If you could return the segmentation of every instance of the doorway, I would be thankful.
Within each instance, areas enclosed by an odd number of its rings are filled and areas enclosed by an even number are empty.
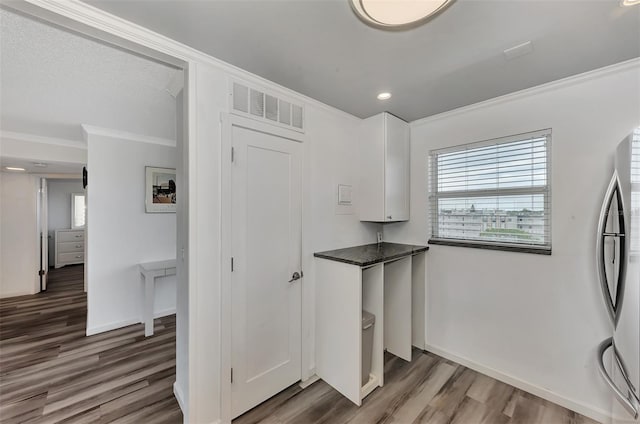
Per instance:
[[[301,379],[301,310],[302,276],[301,261],[302,239],[302,142],[241,125],[231,125],[231,140],[233,161],[231,167],[232,272],[231,277],[231,364],[232,370],[231,401],[232,417],[236,417]]]

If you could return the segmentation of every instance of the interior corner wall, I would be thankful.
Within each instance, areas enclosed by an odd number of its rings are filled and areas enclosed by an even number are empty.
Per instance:
[[[48,242],[49,266],[53,267],[55,263],[55,231],[59,229],[71,229],[71,193],[84,193],[84,189],[82,183],[82,179],[47,179],[48,209]]]
[[[37,221],[37,200],[38,178],[28,174],[1,172],[0,178],[0,298],[38,293],[39,289],[39,251]]]
[[[532,392],[599,420],[609,415],[611,394],[597,371],[596,350],[599,343],[610,335],[610,327],[595,270],[595,230],[603,196],[613,170],[613,159],[616,145],[640,123],[640,66],[634,65],[569,82],[557,83],[548,88],[489,102],[414,123],[411,129],[411,221],[385,226],[385,238],[391,241],[425,244],[429,237],[427,183],[427,158],[429,150],[548,128],[552,129],[551,167],[552,221],[552,255],[548,256],[436,245],[431,246],[427,256],[427,349],[452,358],[458,358],[483,371],[494,370],[498,376],[524,386]]]
[[[87,274],[88,308],[87,334],[93,334],[121,327],[142,321],[143,286],[137,264],[144,262],[176,258],[176,215],[172,213],[145,213],[145,166],[176,168],[176,148],[99,135],[89,134],[87,138],[89,183],[87,194]],[[154,313],[156,317],[174,313],[176,306],[176,293],[175,276],[156,279]]]
[[[315,261],[312,253],[328,250],[376,242],[376,232],[381,230],[381,224],[360,222],[358,212],[359,176],[359,163],[356,159],[359,154],[360,131],[363,120],[339,111],[308,104],[305,107],[305,136],[303,177],[304,183],[303,216],[303,267],[304,271],[303,294],[303,362],[303,379],[311,376],[315,371]],[[347,206],[338,204],[338,185],[352,185],[352,206]]]

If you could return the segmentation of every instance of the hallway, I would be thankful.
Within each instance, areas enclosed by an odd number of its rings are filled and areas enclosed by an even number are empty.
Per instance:
[[[50,270],[48,291],[34,295],[0,299],[0,422],[5,423],[56,423],[61,422],[112,423],[181,423],[182,415],[174,396],[172,386],[175,379],[175,315],[155,320],[155,335],[145,339],[142,323],[89,337],[85,336],[87,302],[83,287],[84,266],[79,265]]]

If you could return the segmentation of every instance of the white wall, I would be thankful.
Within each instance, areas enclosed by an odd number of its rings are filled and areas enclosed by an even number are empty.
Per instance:
[[[55,230],[60,229],[67,229],[71,228],[71,193],[84,193],[81,179],[47,179],[48,203],[48,222],[49,244],[49,266],[52,267],[55,263]]]
[[[0,134],[0,151],[2,156],[19,159],[25,159],[37,162],[51,163],[55,162],[85,164],[87,158],[86,145],[82,142],[37,136],[30,134],[9,133],[2,131]]]
[[[304,147],[305,162],[304,173],[304,208],[306,228],[304,237],[303,260],[305,276],[303,290],[303,322],[309,322],[303,328],[303,362],[308,361],[308,369],[311,376],[315,367],[315,264],[313,253],[328,250],[376,242],[376,232],[381,230],[381,224],[359,222],[358,207],[359,162],[357,159],[361,120],[339,111],[321,108],[307,103],[305,111],[307,140]],[[339,206],[337,200],[337,192],[338,184],[353,185],[353,203],[351,207]]]
[[[9,297],[19,295],[33,294],[39,291],[39,245],[37,227],[37,190],[38,178],[27,174],[3,172],[0,175],[0,298]]]
[[[189,228],[188,215],[188,194],[187,190],[188,184],[186,180],[188,176],[188,147],[184,135],[184,95],[182,90],[176,98],[176,146],[177,192],[182,194],[177,200],[177,211],[176,215],[177,223],[177,270],[176,283],[177,287],[176,300],[176,371],[175,394],[178,399],[185,414],[189,412],[185,409],[185,403],[189,396],[188,371],[189,341],[188,337],[189,319],[189,303],[188,268],[182,256],[188,245],[188,232]],[[187,423],[189,417],[184,417]]]
[[[200,415],[188,417],[194,422],[213,422],[221,416],[221,404],[210,399],[219,399],[225,375],[220,375],[219,361],[223,354],[221,343],[220,325],[221,281],[210,277],[221,271],[215,258],[230,256],[219,244],[220,236],[219,198],[216,194],[220,183],[220,162],[228,157],[221,157],[220,114],[228,112],[228,100],[229,74],[199,63],[189,76],[195,79],[197,115],[188,117],[196,121],[197,133],[188,135],[204,141],[188,145],[190,150],[196,144],[198,168],[197,182],[189,185],[189,234],[197,230],[199,257],[206,251],[210,270],[207,286],[190,286],[184,290],[189,296],[188,308],[178,305],[180,309],[188,309],[188,349],[177,348],[177,363],[180,369],[184,361],[182,356],[187,356],[188,378],[182,379],[178,370],[176,385],[190,411],[197,410]],[[353,207],[351,211],[337,207],[336,191],[338,183],[354,185],[356,203],[358,177],[356,156],[360,120],[337,110],[305,101],[304,169],[303,266],[305,275],[303,286],[303,378],[312,374],[315,366],[314,349],[314,294],[315,290],[313,252],[375,241],[375,234],[380,225],[360,223]],[[273,90],[280,89],[261,80],[260,86]],[[207,393],[207,399],[194,398],[194,394]],[[204,402],[207,407],[194,409],[192,405]],[[203,215],[193,213],[195,208],[208,211]],[[177,338],[182,339],[182,327],[179,323]],[[189,262],[195,259],[188,253]],[[190,275],[190,279],[199,279],[194,275]],[[189,150],[188,157],[195,153]]]
[[[618,142],[640,124],[640,64],[636,62],[597,72],[416,122],[412,124],[411,217],[410,222],[385,226],[385,240],[426,244],[428,237],[426,167],[428,150],[552,127],[552,256],[546,256],[434,245],[428,251],[427,302],[427,349],[465,361],[478,368],[520,385],[540,395],[598,419],[604,419],[610,405],[610,393],[598,373],[596,363],[596,346],[611,332],[596,276],[595,261],[595,230],[602,198],[613,168],[613,153]]]
[[[176,215],[172,213],[145,213],[145,166],[176,168],[176,148],[88,133],[87,138],[89,183],[87,193],[88,228],[87,237],[87,260],[88,312],[87,333],[92,334],[132,324],[141,321],[143,294],[140,274],[137,263],[176,258]],[[157,279],[154,313],[159,316],[175,313],[176,295],[175,276]]]

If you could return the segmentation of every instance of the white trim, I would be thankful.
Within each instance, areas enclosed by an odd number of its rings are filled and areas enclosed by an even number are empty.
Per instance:
[[[21,291],[19,292],[3,293],[0,299],[3,299],[13,297],[25,296],[37,294],[39,292],[29,291]]]
[[[86,330],[86,336],[89,336],[122,328],[133,325],[144,323],[141,317],[131,318],[125,320],[119,321],[114,322],[99,326],[89,327]],[[172,307],[160,311],[154,312],[154,319],[163,317],[177,313],[176,312],[176,308]]]
[[[297,384],[303,389],[305,389],[310,386],[316,382],[320,380],[320,377],[314,372],[310,377],[306,379]]]
[[[7,131],[0,131],[0,139],[5,140],[12,140],[36,143],[55,145],[60,146],[77,148],[85,150],[88,148],[84,141],[58,138],[43,136],[32,134]]]
[[[302,167],[302,186],[304,192],[304,174],[305,142],[307,138],[305,134],[271,125],[266,122],[262,122],[229,113],[221,113],[220,119],[222,132],[221,141],[221,177],[220,181],[221,195],[221,233],[220,317],[220,344],[221,348],[220,365],[220,413],[221,421],[225,423],[232,421],[231,400],[231,381],[229,377],[232,359],[231,280],[231,272],[230,267],[232,238],[231,226],[232,208],[231,196],[232,188],[232,164],[231,160],[232,130],[234,126],[245,128],[297,142],[303,144]],[[301,310],[302,318],[301,335],[308,331],[304,326],[309,323],[305,318],[304,312],[312,309],[304,303],[305,297],[303,293],[308,284],[303,277],[301,295]],[[301,251],[302,266],[304,267],[305,247],[305,238],[307,233],[304,226],[304,211],[305,205],[303,196],[301,215],[302,220]],[[303,379],[308,373],[308,359],[304,357],[305,348],[301,348],[301,374]],[[301,336],[301,343],[305,340]]]
[[[242,69],[181,43],[83,2],[79,0],[25,0],[25,2],[97,29],[178,59],[186,61],[193,61],[211,66],[229,74],[230,77],[242,78],[250,81],[255,84],[264,85],[277,89],[289,96],[298,100],[325,110],[340,114],[351,119],[360,121],[360,118],[335,108],[310,97],[306,96]],[[6,6],[29,12],[28,8],[21,7],[19,3],[9,2]]]
[[[485,366],[467,358],[463,357],[427,343],[425,350],[433,353],[500,381],[559,405],[593,419],[599,422],[604,423],[609,422],[611,418],[608,412],[565,397],[545,388],[530,383],[492,368]]]
[[[136,317],[134,318],[130,318],[126,320],[119,321],[110,323],[103,325],[91,327],[87,327],[86,332],[86,336],[90,336],[109,331],[141,323],[140,318]],[[141,331],[145,331],[142,328]]]
[[[159,311],[155,311],[153,315],[154,319],[161,318],[167,316],[176,314],[176,307],[170,307],[172,308],[167,308]],[[143,323],[142,319],[140,322]]]
[[[184,397],[183,392],[179,386],[177,381],[176,380],[173,384],[173,393],[181,410],[183,414],[185,424],[187,421],[188,423],[187,413],[187,409],[185,408]]]
[[[409,124],[413,127],[426,124],[435,121],[448,118],[482,108],[494,106],[503,103],[559,89],[606,76],[629,70],[640,66],[640,58],[635,58],[626,61],[596,69],[543,84],[490,99],[477,103],[437,114],[413,121]]]
[[[176,147],[176,140],[169,139],[133,133],[119,130],[83,124],[81,124],[83,135],[85,139],[89,136],[99,136],[122,140],[126,140],[143,143],[162,145],[172,147]]]

